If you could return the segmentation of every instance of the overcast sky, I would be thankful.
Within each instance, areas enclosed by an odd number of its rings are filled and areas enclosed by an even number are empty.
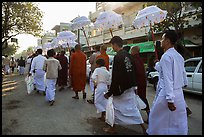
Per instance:
[[[96,2],[37,2],[38,6],[43,13],[44,11],[44,15],[42,20],[43,24],[43,29],[49,31],[56,25],[60,25],[60,22],[65,22],[63,23],[69,22],[79,15],[80,16],[84,16],[88,17],[90,11],[94,12],[96,9]],[[26,49],[30,46],[37,46],[37,38],[31,35],[27,35],[23,34],[17,36],[20,48],[19,49],[17,52],[18,53]]]

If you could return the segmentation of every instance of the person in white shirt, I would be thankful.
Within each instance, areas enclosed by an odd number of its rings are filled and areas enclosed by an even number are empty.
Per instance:
[[[101,117],[99,117],[100,120],[105,121],[105,112],[106,110],[107,100],[104,96],[104,95],[108,90],[108,85],[110,85],[110,72],[106,69],[105,64],[105,63],[104,59],[100,58],[96,60],[96,63],[97,67],[94,71],[91,77],[91,79],[94,83],[94,84],[96,87],[95,92],[94,103],[97,109],[97,113],[101,113]]]
[[[177,36],[176,32],[172,30],[168,30],[163,34],[161,42],[161,46],[164,50],[164,54],[162,56],[160,62],[156,64],[156,68],[159,73],[159,78],[156,95],[155,99],[150,111],[149,118],[149,123],[147,131],[148,135],[187,135],[188,133],[187,115],[186,108],[186,104],[184,98],[182,87],[187,86],[187,78],[184,66],[184,58],[175,50],[174,46],[177,40]]]
[[[44,96],[45,94],[45,84],[44,80],[45,72],[43,69],[43,67],[44,63],[47,58],[42,55],[42,49],[37,49],[38,56],[34,57],[32,61],[31,68],[29,75],[33,74],[34,76],[34,83],[37,90],[37,92],[43,92]]]
[[[91,55],[89,59],[89,63],[91,64],[91,73],[90,78],[93,73],[96,67],[96,57],[101,54],[100,51],[100,46],[98,45],[96,46],[95,47],[95,52]],[[91,93],[92,91],[92,99],[87,100],[88,103],[93,104],[94,104],[94,93],[95,95],[94,91],[95,89],[94,88],[94,84],[91,80],[91,78],[89,82],[90,88]]]
[[[53,49],[47,51],[47,54],[49,58],[47,60],[46,59],[44,63],[43,70],[47,71],[46,72],[46,101],[49,101],[51,107],[54,104],[55,100],[55,93],[56,87],[55,89],[57,79],[58,77],[58,71],[62,69],[62,68],[59,61],[53,57],[55,53]]]

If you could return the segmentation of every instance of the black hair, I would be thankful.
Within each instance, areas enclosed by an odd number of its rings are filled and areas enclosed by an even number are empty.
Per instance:
[[[96,60],[96,64],[100,66],[101,68],[101,66],[105,66],[105,60],[101,58],[100,58]]]
[[[165,33],[164,37],[169,39],[172,45],[175,45],[178,39],[178,35],[175,30],[166,30],[165,32],[164,30],[164,35]]]
[[[120,47],[124,46],[123,45],[123,40],[118,36],[114,36],[110,41],[111,44],[116,44]]]
[[[125,46],[122,48],[128,52],[130,51],[130,46]]]
[[[96,51],[100,51],[100,45],[96,45],[95,47]]]
[[[37,53],[40,54],[42,54],[42,49],[37,49]]]
[[[64,55],[65,53],[65,51],[61,51],[60,53]]]
[[[54,50],[52,49],[48,50],[47,53],[48,57],[53,57],[55,54]]]

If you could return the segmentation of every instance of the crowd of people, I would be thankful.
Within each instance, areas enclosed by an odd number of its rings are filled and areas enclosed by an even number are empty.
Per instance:
[[[15,69],[16,69],[18,73],[19,71],[19,75],[23,75],[25,72],[26,67],[27,69],[26,64],[26,62],[24,58],[21,56],[20,59],[15,60],[14,57],[12,57],[9,59],[8,55],[5,55],[3,59],[2,60],[2,69],[5,75],[10,75],[8,74],[14,73]]]
[[[177,35],[174,30],[164,31],[160,45],[164,52],[154,62],[151,66],[159,72],[159,80],[156,89],[156,94],[152,106],[150,106],[146,96],[146,75],[143,61],[140,57],[139,51],[140,51],[139,47],[123,48],[123,40],[119,36],[115,36],[109,41],[113,49],[117,54],[114,57],[112,71],[112,73],[109,72],[109,58],[106,52],[107,46],[96,46],[95,51],[89,59],[91,66],[91,75],[89,83],[92,95],[91,99],[87,100],[87,103],[94,104],[97,110],[97,113],[101,113],[100,120],[105,121],[107,99],[112,96],[113,100],[114,114],[114,126],[102,129],[106,132],[111,133],[117,132],[115,126],[119,124],[120,125],[139,124],[141,127],[144,134],[152,135],[163,134],[168,135],[172,134],[177,135],[188,135],[187,112],[182,88],[188,84],[186,74],[184,67],[184,58],[176,51],[174,47],[177,41]],[[69,83],[69,87],[73,90],[76,95],[71,98],[75,99],[79,99],[79,92],[83,93],[83,99],[86,99],[87,90],[85,90],[86,82],[86,63],[87,57],[81,50],[81,45],[77,44],[71,52],[70,58],[65,56],[65,51],[56,54],[54,49],[48,50],[46,57],[42,55],[42,49],[37,49],[37,52],[28,58],[26,64],[22,62],[22,57],[18,62],[20,74],[25,70],[21,69],[26,66],[26,72],[29,76],[33,76],[35,89],[39,93],[43,93],[51,106],[54,104],[55,100],[56,85],[60,86],[59,91],[65,90],[65,86]],[[141,113],[135,102],[135,93],[143,100],[146,105],[145,110],[147,114],[147,120],[143,120]],[[14,65],[10,65],[10,61],[4,59],[5,70],[8,70],[9,65],[13,67]],[[144,123],[148,123],[148,129],[145,128]]]

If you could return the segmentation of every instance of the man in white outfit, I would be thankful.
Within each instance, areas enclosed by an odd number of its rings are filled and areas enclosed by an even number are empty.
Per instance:
[[[51,107],[54,104],[55,100],[56,83],[58,76],[58,71],[62,69],[62,68],[59,61],[58,60],[54,58],[54,53],[55,55],[54,49],[52,49],[47,51],[47,54],[49,58],[47,60],[46,59],[44,63],[43,70],[47,71],[46,72],[46,101],[49,101]]]
[[[34,83],[36,87],[38,93],[39,92],[43,92],[44,96],[45,94],[45,84],[44,80],[45,72],[43,69],[43,67],[44,63],[47,58],[42,55],[42,49],[37,49],[38,56],[37,56],[34,58],[33,58],[31,66],[31,69],[29,75],[34,74]]]
[[[150,111],[149,120],[149,125],[147,131],[148,135],[187,135],[188,131],[187,119],[186,108],[182,87],[186,86],[187,85],[187,81],[186,74],[184,66],[184,60],[182,56],[174,49],[174,46],[177,40],[177,36],[176,32],[172,30],[168,30],[163,34],[161,42],[161,46],[164,50],[165,53],[162,56],[160,61],[156,65],[156,69],[158,70],[159,74],[159,81],[157,87],[156,96],[154,102]]]

